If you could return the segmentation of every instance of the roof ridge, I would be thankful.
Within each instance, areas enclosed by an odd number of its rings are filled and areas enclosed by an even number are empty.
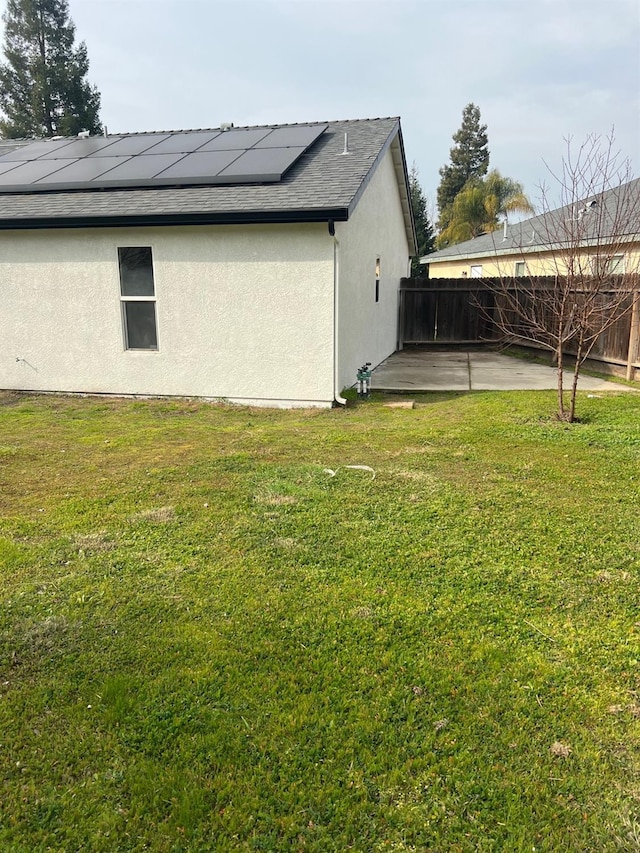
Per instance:
[[[231,126],[233,130],[247,130],[267,128],[273,129],[295,127],[309,127],[321,125],[352,124],[381,121],[400,121],[400,116],[371,116],[371,117],[318,120],[314,121],[256,124]],[[147,136],[161,134],[193,133],[222,131],[222,127],[194,127],[190,128],[173,128],[149,130],[112,132],[107,134],[107,138],[114,137]],[[52,138],[32,136],[31,137],[9,138],[0,138],[0,143],[13,143],[43,141]],[[72,140],[77,139],[76,135],[59,138]],[[93,134],[91,138],[103,137],[103,133]]]
[[[321,125],[350,124],[388,120],[399,121],[400,116],[379,116],[353,119],[341,119],[298,122],[273,123],[246,125],[235,125],[227,130],[248,130],[268,128],[274,129],[294,127],[309,127]],[[200,127],[198,128],[178,128],[147,131],[128,131],[109,133],[108,136],[141,136],[165,133],[188,133],[221,131],[221,127]]]

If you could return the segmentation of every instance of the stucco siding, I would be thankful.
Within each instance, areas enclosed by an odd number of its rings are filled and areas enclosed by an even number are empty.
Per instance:
[[[374,174],[348,222],[336,224],[339,298],[338,315],[338,391],[355,383],[357,367],[368,361],[376,366],[397,348],[398,294],[400,279],[408,273],[409,250],[396,174],[394,169],[391,151],[388,151]],[[376,262],[380,258],[379,302],[375,302]]]
[[[0,384],[1,388],[96,393],[216,397],[270,403],[304,402],[330,404],[333,399],[333,243],[325,225],[222,226],[3,232],[0,236],[0,284],[3,309],[0,321]],[[158,351],[126,351],[124,342],[117,249],[122,246],[150,246],[153,254],[158,338]]]

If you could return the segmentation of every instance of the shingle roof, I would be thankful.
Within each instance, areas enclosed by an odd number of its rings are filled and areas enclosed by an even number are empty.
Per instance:
[[[132,189],[114,189],[0,194],[0,228],[50,227],[147,222],[154,219],[167,222],[323,221],[327,219],[346,220],[355,206],[369,179],[386,151],[392,147],[405,214],[409,243],[413,246],[413,222],[408,202],[406,168],[399,119],[391,117],[330,122],[327,128],[278,183]],[[345,145],[345,134],[348,134],[348,154],[341,156]],[[305,125],[311,126],[328,123],[318,122]],[[291,125],[269,125],[274,128]]]
[[[616,238],[640,239],[640,177],[625,184],[587,198],[575,205],[567,205],[508,226],[505,234],[503,229],[448,247],[425,256],[419,261],[427,263],[514,254],[523,254],[539,252],[572,239],[586,246],[595,241],[602,242],[611,237],[614,230]],[[586,206],[595,201],[593,207]],[[627,211],[621,210],[624,204]],[[622,225],[624,233],[619,231]]]

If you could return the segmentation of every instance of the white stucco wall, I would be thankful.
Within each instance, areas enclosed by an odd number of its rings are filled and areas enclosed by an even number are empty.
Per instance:
[[[398,294],[400,279],[408,274],[409,250],[396,176],[390,151],[388,151],[373,176],[348,222],[335,224],[338,245],[339,306],[338,391],[354,384],[358,367],[368,361],[375,366],[396,350],[398,317]],[[375,302],[376,258],[380,258],[379,302]]]
[[[217,397],[268,404],[330,404],[333,399],[333,242],[324,223],[298,225],[181,227],[0,232],[0,388],[96,393]],[[119,246],[150,246],[153,253],[159,351],[127,351],[124,346],[117,250]]]

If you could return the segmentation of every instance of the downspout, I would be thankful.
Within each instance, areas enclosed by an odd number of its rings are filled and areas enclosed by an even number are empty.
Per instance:
[[[333,337],[333,356],[334,378],[334,402],[341,406],[346,407],[348,401],[340,395],[339,378],[339,269],[339,244],[338,240],[335,236],[335,227],[332,221],[329,222],[329,232],[334,238],[334,245],[333,284],[334,288]]]

